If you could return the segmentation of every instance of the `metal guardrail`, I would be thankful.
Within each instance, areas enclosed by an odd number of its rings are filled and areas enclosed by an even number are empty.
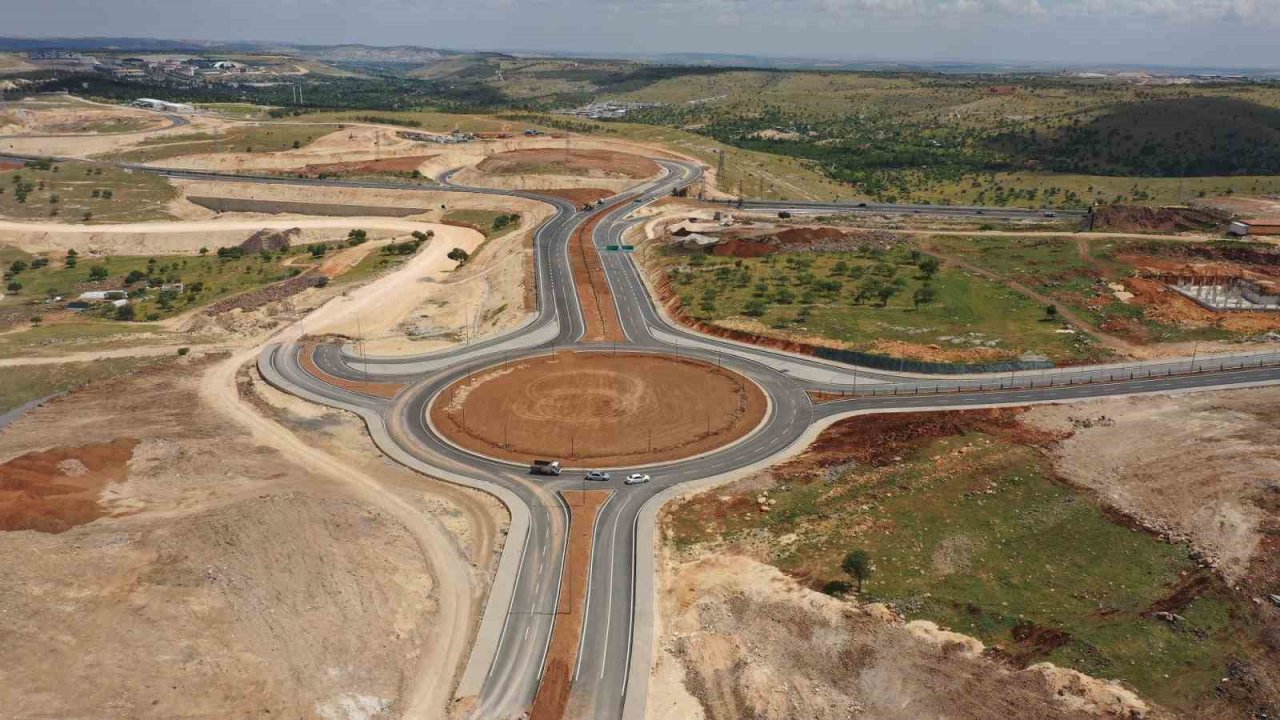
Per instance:
[[[996,381],[988,379],[976,380],[956,380],[894,384],[887,388],[876,385],[859,387],[852,383],[845,389],[818,391],[822,394],[843,397],[873,397],[971,393],[1019,390],[1039,390],[1140,380],[1195,376],[1237,370],[1269,368],[1280,368],[1280,354],[1269,354],[1209,358],[1202,360],[1103,368],[1095,371],[1081,369],[1074,372],[1061,371],[1049,373],[1016,375]]]

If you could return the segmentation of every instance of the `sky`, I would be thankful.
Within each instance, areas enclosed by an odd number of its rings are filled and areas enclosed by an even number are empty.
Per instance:
[[[853,60],[1007,62],[1073,65],[1137,64],[1187,66],[1280,68],[1280,0],[630,0],[163,0],[0,0],[0,34],[10,36],[117,36],[207,40],[261,40],[319,44],[413,45],[453,49],[564,51],[612,54],[703,52]]]

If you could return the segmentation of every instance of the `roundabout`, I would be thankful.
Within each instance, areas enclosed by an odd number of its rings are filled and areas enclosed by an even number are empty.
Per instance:
[[[613,467],[645,465],[679,460],[716,450],[742,439],[761,425],[770,404],[758,384],[735,372],[707,362],[652,353],[568,351],[505,362],[472,373],[444,388],[433,400],[428,412],[431,425],[446,442],[480,455],[521,464],[544,458],[560,459],[566,467]]]

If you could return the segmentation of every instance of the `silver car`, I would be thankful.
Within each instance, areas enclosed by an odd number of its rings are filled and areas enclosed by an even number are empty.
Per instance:
[[[586,480],[595,481],[608,481],[612,478],[608,472],[598,471],[593,470],[588,472],[584,475]]]

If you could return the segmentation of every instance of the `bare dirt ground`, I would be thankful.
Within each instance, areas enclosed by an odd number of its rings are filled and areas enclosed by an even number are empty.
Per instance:
[[[350,717],[349,707],[371,717],[402,705],[409,669],[430,640],[438,592],[418,547],[402,525],[369,502],[353,501],[335,485],[313,475],[204,408],[195,388],[201,365],[174,361],[173,365],[85,389],[30,413],[0,435],[0,458],[27,469],[23,492],[33,504],[68,486],[80,486],[79,499],[102,517],[55,534],[33,531],[0,532],[1,611],[6,619],[0,637],[11,659],[0,673],[0,699],[9,717],[149,717],[257,715],[317,718]],[[32,451],[53,453],[33,463]]]
[[[728,720],[739,718],[841,720],[845,718],[983,720],[1000,717],[1051,719],[1161,717],[1127,689],[1046,664],[1016,671],[982,656],[983,645],[973,638],[941,630],[929,622],[904,623],[884,606],[849,603],[806,589],[772,567],[741,556],[716,556],[668,566],[661,576],[662,637],[647,717]]]
[[[605,150],[593,150],[571,149],[567,152],[553,148],[518,150],[492,155],[478,164],[476,169],[486,173],[498,175],[550,174],[557,175],[577,175],[642,179],[656,176],[661,170],[654,161],[641,156]]]
[[[734,373],[693,361],[627,353],[616,356],[606,353],[561,353],[553,357],[520,361],[466,378],[443,392],[431,410],[431,422],[451,441],[485,454],[525,462],[538,458],[559,457],[569,462],[588,462],[602,466],[658,462],[691,456],[730,443],[752,431],[763,417],[767,402],[757,386]]]
[[[609,198],[616,193],[602,188],[582,187],[583,188],[543,188],[538,191],[542,194],[551,195],[569,200],[580,206]]]
[[[18,135],[77,134],[88,134],[119,132],[148,132],[168,128],[171,123],[166,117],[155,113],[127,107],[113,108],[104,106],[72,104],[52,107],[30,102],[0,103],[0,136]]]
[[[1270,524],[1280,520],[1267,514],[1265,497],[1280,490],[1276,484],[1280,474],[1280,389],[1260,388],[1226,392],[1101,400],[1070,405],[1034,407],[1024,418],[1032,426],[1072,435],[1059,443],[1054,455],[1056,467],[1068,481],[1096,491],[1109,503],[1160,532],[1193,543],[1232,584],[1245,582],[1260,557]],[[1110,422],[1096,422],[1103,416]]]

